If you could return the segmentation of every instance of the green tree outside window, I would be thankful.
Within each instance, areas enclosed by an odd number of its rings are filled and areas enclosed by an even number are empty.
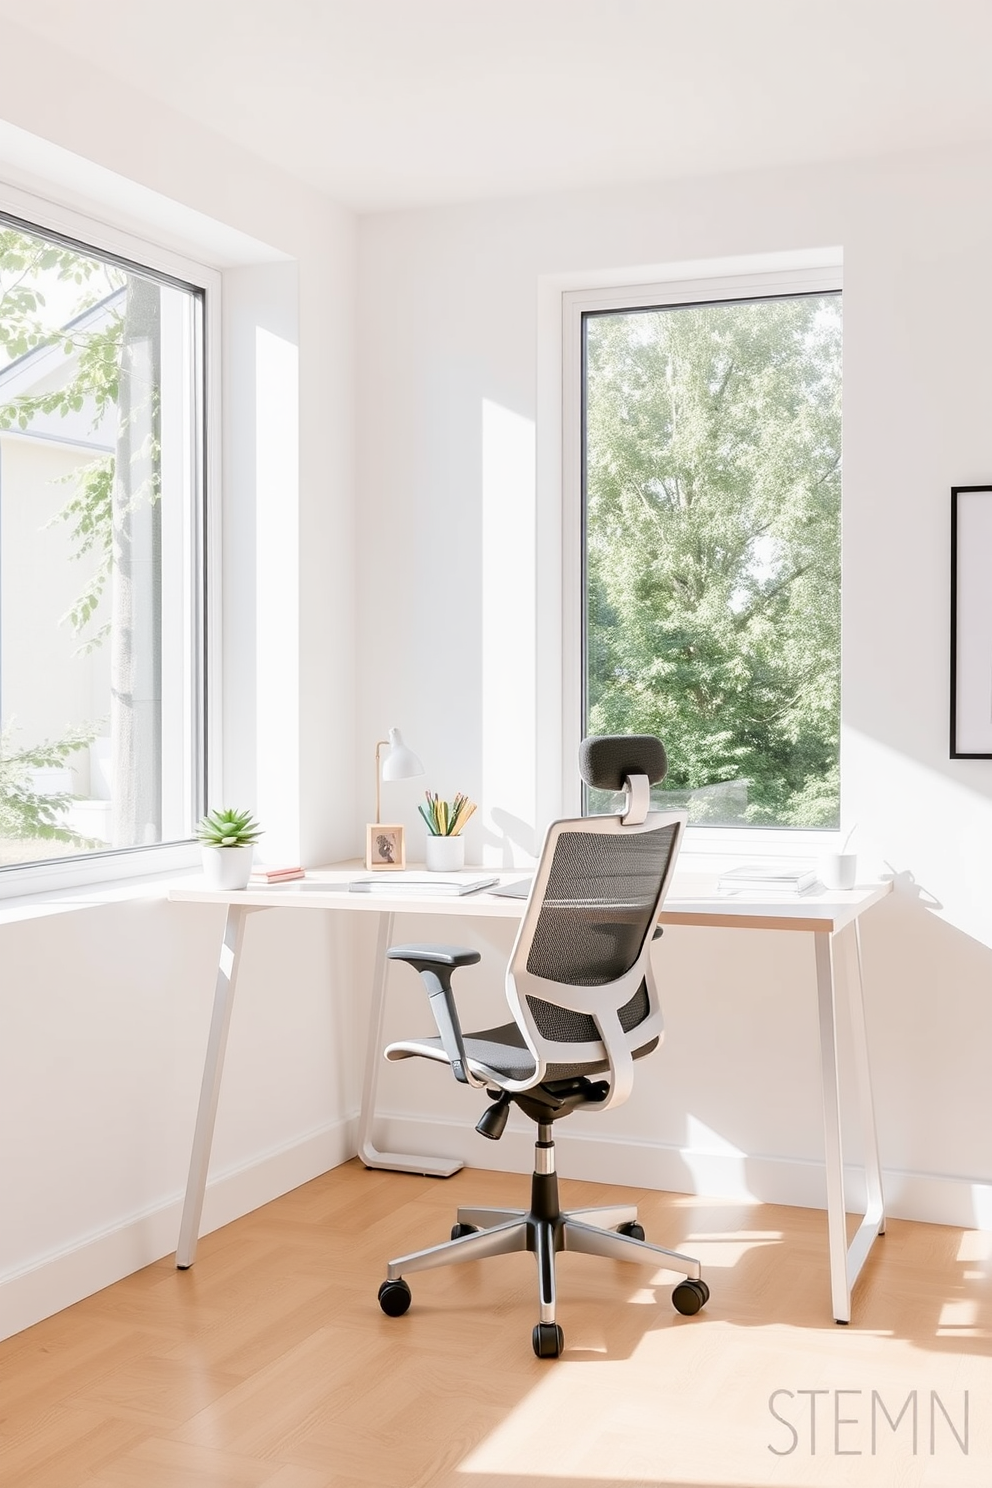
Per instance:
[[[585,517],[586,521],[586,732],[651,732],[663,738],[671,761],[665,789],[687,799],[696,820],[829,828],[839,821],[841,395],[841,300],[837,293],[754,301],[594,314],[586,317]]]

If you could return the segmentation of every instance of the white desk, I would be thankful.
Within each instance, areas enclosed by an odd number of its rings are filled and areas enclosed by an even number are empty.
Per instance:
[[[769,901],[697,893],[691,879],[677,876],[659,921],[664,925],[766,929],[812,936],[817,997],[825,1145],[829,1260],[834,1320],[850,1322],[852,1289],[876,1236],[884,1232],[884,1208],[865,1028],[859,918],[891,890],[889,884]],[[413,896],[408,892],[349,893],[347,883],[363,870],[356,864],[311,871],[305,880],[279,886],[253,886],[244,891],[218,892],[191,884],[169,891],[174,901],[226,904],[227,911],[176,1261],[183,1270],[194,1263],[231,1012],[249,915],[272,907],[379,914],[379,921],[359,1131],[359,1153],[366,1165],[441,1176],[457,1171],[462,1162],[379,1151],[373,1141],[376,1087],[381,1062],[388,947],[396,914],[442,914],[446,916],[520,918],[525,901],[482,892],[461,897]],[[838,1050],[838,1020],[845,1005],[851,1031],[858,1110],[862,1130],[866,1179],[867,1210],[849,1248],[846,1237]],[[502,877],[520,878],[520,871]]]

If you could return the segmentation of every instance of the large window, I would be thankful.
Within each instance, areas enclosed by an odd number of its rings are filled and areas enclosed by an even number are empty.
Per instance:
[[[841,299],[836,291],[705,302],[627,304],[582,312],[583,722],[585,733],[650,732],[662,737],[670,757],[665,799],[689,806],[691,821],[720,825],[831,828],[839,818],[841,368]]]
[[[201,288],[0,215],[0,869],[33,862],[188,840],[203,796],[203,293]]]

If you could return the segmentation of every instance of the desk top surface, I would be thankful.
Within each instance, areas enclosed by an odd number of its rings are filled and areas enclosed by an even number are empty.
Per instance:
[[[172,901],[235,905],[250,908],[311,908],[399,914],[429,914],[520,919],[526,900],[479,891],[461,896],[389,888],[387,874],[372,893],[353,893],[348,886],[355,879],[369,876],[358,862],[308,870],[306,878],[279,885],[254,884],[244,890],[214,890],[195,878],[168,891]],[[715,876],[677,873],[659,919],[662,925],[788,930],[830,934],[852,922],[891,891],[891,883],[868,884],[849,890],[825,890],[799,895],[749,897],[716,893]],[[520,869],[497,874],[500,882],[516,882],[529,871]],[[464,876],[471,877],[482,869],[467,869]]]

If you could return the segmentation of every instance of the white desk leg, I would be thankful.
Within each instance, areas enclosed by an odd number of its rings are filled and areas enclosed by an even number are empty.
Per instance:
[[[393,914],[381,913],[379,920],[370,1012],[368,1038],[359,1126],[358,1145],[359,1156],[367,1167],[407,1172],[438,1177],[449,1177],[464,1165],[460,1159],[411,1155],[377,1150],[372,1139],[372,1129],[379,1072],[383,1056],[383,1034],[386,980],[388,965],[386,954],[393,935]]]
[[[848,1285],[846,1255],[847,1250],[837,1037],[837,1011],[833,967],[833,948],[831,935],[814,933],[824,1127],[829,1259],[833,1316],[838,1323],[850,1322],[850,1289]]]
[[[195,1258],[225,1053],[239,965],[249,907],[231,904],[228,910],[217,975],[212,1015],[204,1066],[188,1178],[176,1257],[177,1269],[188,1269]]]
[[[859,943],[856,926],[847,927],[838,937],[814,934],[816,967],[825,1140],[829,1254],[833,1315],[838,1324],[851,1321],[851,1292],[873,1242],[885,1227],[881,1180],[868,1061]],[[845,980],[852,1035],[858,1101],[864,1145],[867,1201],[865,1215],[849,1249],[847,1242],[837,1040],[838,1010],[834,970],[834,939],[845,953]]]
[[[841,933],[840,941],[845,953],[845,968],[852,1038],[852,1045],[864,1156],[866,1187],[866,1213],[861,1226],[851,1245],[848,1264],[849,1284],[853,1285],[873,1241],[885,1228],[884,1200],[870,1072],[864,1002],[863,976],[859,927],[856,922]]]

